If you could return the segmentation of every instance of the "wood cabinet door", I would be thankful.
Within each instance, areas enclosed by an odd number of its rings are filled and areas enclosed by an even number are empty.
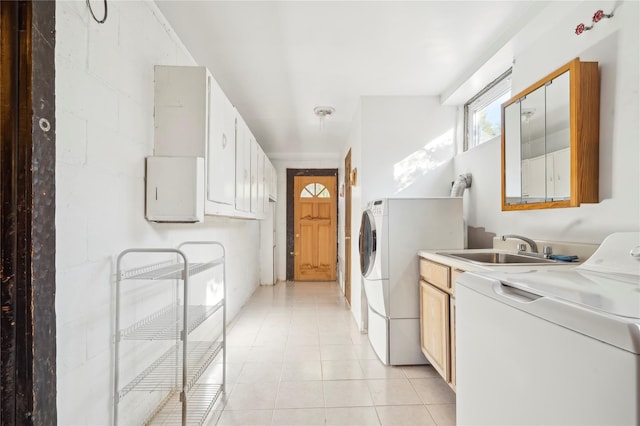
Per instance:
[[[424,354],[434,367],[448,383],[450,380],[450,367],[449,363],[450,357],[449,324],[450,317],[449,308],[449,295],[446,293],[423,281],[420,282],[420,304],[421,346]]]
[[[450,354],[451,366],[450,371],[451,369],[450,385],[455,392],[456,386],[456,324],[455,317],[456,311],[455,298],[451,296],[450,301],[450,333],[451,345]]]
[[[431,284],[447,292],[451,286],[450,279],[450,273],[451,267],[444,265],[422,258],[420,260],[420,277]]]

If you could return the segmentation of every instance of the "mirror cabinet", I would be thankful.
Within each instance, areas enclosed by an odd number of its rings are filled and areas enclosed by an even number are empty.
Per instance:
[[[582,62],[577,58],[516,95],[502,105],[502,210],[517,210],[568,207],[576,207],[583,203],[598,203],[599,87],[598,62]]]

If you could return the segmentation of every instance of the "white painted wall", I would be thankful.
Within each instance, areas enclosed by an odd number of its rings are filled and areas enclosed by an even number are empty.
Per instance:
[[[455,119],[455,108],[441,105],[437,97],[412,96],[368,96],[361,99],[362,112],[361,116],[362,162],[359,168],[359,183],[362,187],[362,208],[366,207],[367,202],[378,198],[397,197],[448,196],[450,188],[449,183],[453,169],[450,161],[454,155]]]
[[[275,280],[275,265],[274,258],[277,259],[273,249],[275,242],[274,228],[275,226],[276,202],[269,202],[265,214],[265,218],[259,221],[260,227],[260,252],[259,256],[260,260],[260,285],[274,285],[277,281],[277,277]]]
[[[352,190],[352,250],[351,293],[352,313],[362,330],[363,310],[361,276],[359,265],[358,236],[362,211],[370,200],[389,197],[411,197],[448,196],[453,173],[453,159],[455,146],[455,108],[441,105],[437,97],[410,96],[366,96],[361,99],[343,155],[351,148],[352,152],[352,169],[358,168],[358,183]],[[340,211],[341,219],[339,258],[341,269],[344,264],[344,210],[342,202]],[[344,164],[340,164],[340,175],[344,175]]]
[[[601,74],[600,160],[600,203],[575,208],[540,210],[521,212],[502,212],[500,205],[500,143],[499,138],[467,152],[462,152],[462,107],[444,107],[433,97],[363,97],[351,128],[351,133],[343,151],[343,157],[352,148],[352,168],[358,168],[359,183],[353,192],[352,236],[357,236],[361,211],[371,199],[396,196],[440,196],[449,194],[449,184],[458,174],[469,173],[473,174],[473,185],[464,195],[465,217],[468,226],[480,230],[469,234],[469,247],[490,244],[492,234],[519,233],[538,239],[598,243],[611,232],[640,229],[640,175],[638,84],[639,66],[638,1],[592,3],[585,1],[550,3],[544,14],[554,24],[526,27],[527,35],[517,35],[509,44],[515,51],[513,75],[514,92],[521,90],[577,56],[586,61],[599,61]],[[352,313],[361,326],[361,289],[357,245],[353,243],[352,298]],[[589,22],[597,8],[603,8],[606,14],[615,7],[615,18],[599,22],[595,29],[577,37],[573,31],[579,22]],[[454,145],[450,152],[442,142],[453,128]],[[396,170],[407,170],[408,180],[399,179]],[[341,217],[340,242],[344,235],[344,218]],[[340,263],[344,261],[344,249],[341,245],[339,251]],[[406,161],[413,153],[417,162]],[[430,167],[430,160],[440,165],[434,168]],[[403,190],[403,182],[412,182]]]
[[[151,224],[144,219],[144,157],[153,154],[153,64],[191,65],[195,63],[152,1],[128,2],[109,2],[109,15],[105,24],[99,25],[91,19],[85,2],[61,1],[56,3],[56,129],[57,136],[56,199],[57,241],[56,245],[57,383],[58,424],[67,425],[102,425],[111,423],[112,397],[114,304],[113,300],[115,257],[120,251],[132,247],[173,247],[185,240],[219,240],[227,247],[228,318],[233,318],[258,285],[258,250],[255,242],[259,237],[259,222],[212,218],[201,224]]]
[[[473,186],[468,192],[465,207],[468,226],[482,228],[490,234],[520,233],[536,239],[599,243],[609,234],[616,231],[632,231],[640,229],[640,171],[638,86],[639,82],[639,32],[638,27],[639,5],[637,1],[616,2],[612,1],[596,3],[587,1],[576,4],[568,12],[565,5],[551,4],[545,16],[556,16],[557,25],[540,33],[537,41],[516,49],[513,71],[513,93],[518,92],[576,57],[584,61],[598,61],[601,76],[600,121],[600,204],[584,204],[578,208],[502,212],[500,193],[500,141],[496,140],[455,157],[455,174],[469,172],[473,174]],[[615,6],[615,16],[611,19],[604,19],[591,30],[577,37],[572,30],[581,22],[588,23],[596,10],[601,8],[608,14]]]

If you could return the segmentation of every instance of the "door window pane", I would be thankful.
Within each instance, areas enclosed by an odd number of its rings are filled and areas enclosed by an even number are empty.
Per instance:
[[[307,185],[302,191],[300,195],[301,198],[311,198],[315,197],[320,198],[330,198],[330,193],[328,189],[323,185],[319,183],[311,183]]]

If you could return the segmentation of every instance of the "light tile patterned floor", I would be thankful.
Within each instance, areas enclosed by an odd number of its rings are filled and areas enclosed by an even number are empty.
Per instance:
[[[386,367],[379,361],[370,346],[366,334],[360,333],[336,283],[317,282],[290,282],[259,288],[230,326],[228,332],[227,391],[216,406],[210,425],[228,426],[243,425],[384,425],[455,425],[455,394],[431,366]]]

